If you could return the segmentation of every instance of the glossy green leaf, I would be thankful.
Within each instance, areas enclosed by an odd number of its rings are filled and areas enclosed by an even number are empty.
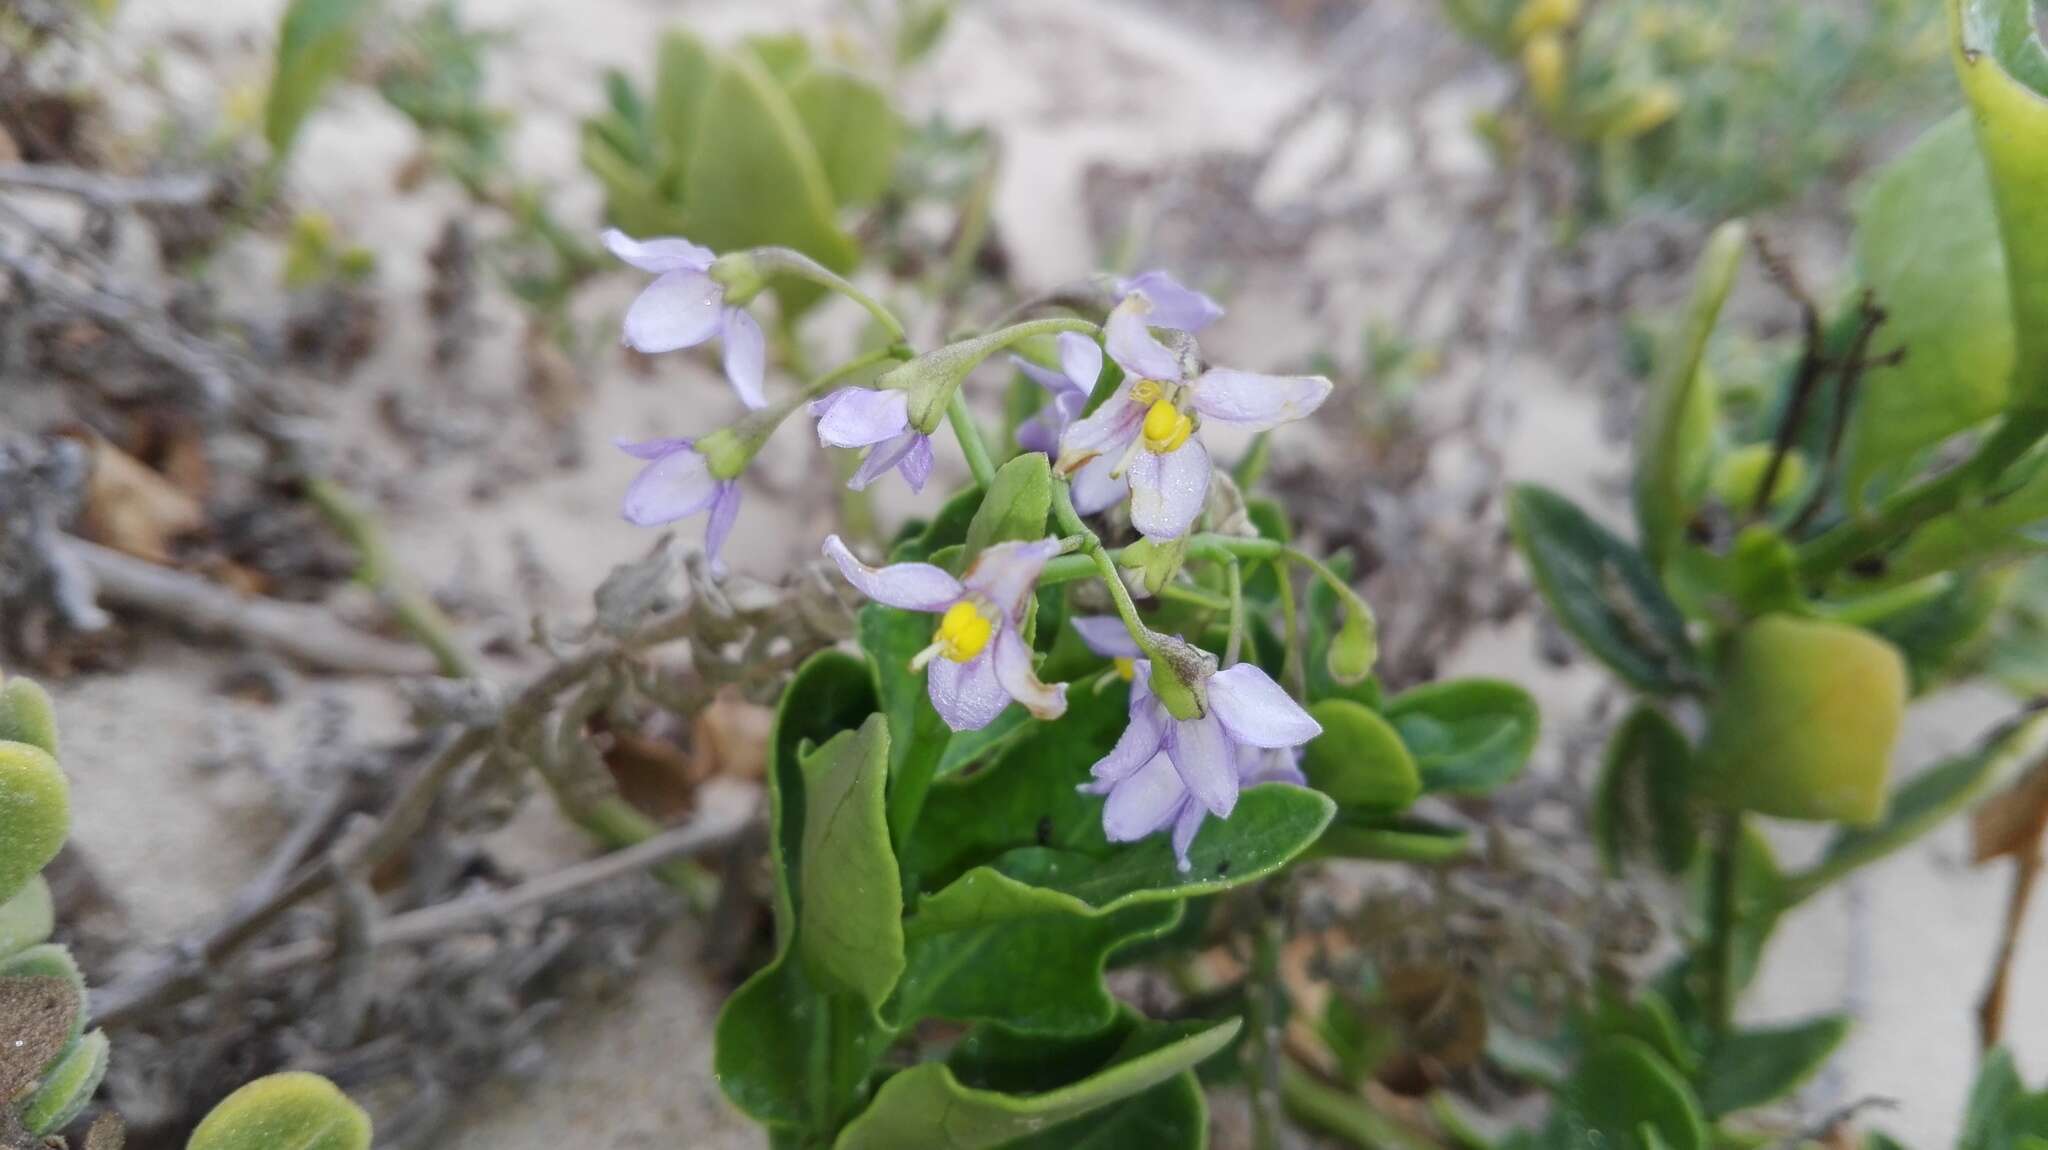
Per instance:
[[[1080,1079],[1026,1093],[1009,1093],[966,1085],[950,1065],[926,1062],[896,1074],[884,1083],[867,1109],[840,1134],[835,1150],[898,1150],[911,1146],[943,1150],[980,1150],[1045,1132],[1047,1128],[1146,1092],[1181,1075],[1226,1045],[1240,1028],[1235,1020],[1145,1049],[1138,1034],[1126,1043],[1127,1051]],[[1043,1057],[1045,1063],[1072,1065],[1067,1058]]]
[[[329,84],[348,70],[354,58],[361,26],[374,7],[374,0],[291,0],[282,19],[265,113],[265,133],[274,157],[281,159],[289,153],[299,130]]]
[[[21,1119],[31,1133],[41,1135],[54,1134],[75,1119],[91,1101],[107,1071],[110,1045],[104,1031],[96,1030],[77,1040],[42,1077],[41,1084],[23,1107]]]
[[[1793,1092],[1825,1063],[1848,1033],[1850,1022],[1846,1016],[1831,1015],[1796,1024],[1740,1031],[1713,1043],[1696,1078],[1700,1104],[1711,1119],[1775,1101]]]
[[[1861,384],[1851,435],[1851,491],[1859,493],[1868,477],[1924,448],[2000,413],[2009,397],[2014,361],[2014,335],[2001,245],[1987,174],[1966,115],[1959,113],[1933,128],[1879,176],[1860,204],[1854,243],[1858,272],[1888,316],[1871,345],[1876,356],[1903,350],[1903,361],[1869,370]]]
[[[1534,700],[1520,687],[1504,681],[1481,679],[1447,680],[1410,689],[1388,701],[1383,712],[1413,756],[1424,791],[1483,794],[1518,776],[1534,747],[1540,719]]]
[[[1637,706],[1619,725],[1610,741],[1595,792],[1591,816],[1593,838],[1610,873],[1619,875],[1626,859],[1645,856],[1669,874],[1683,874],[1693,856],[1699,834],[1691,812],[1688,782],[1692,765],[1692,747],[1683,734],[1660,712],[1646,704]]]
[[[59,756],[59,738],[54,709],[50,696],[37,682],[17,677],[0,682],[0,742],[10,741],[25,743],[39,748],[53,757]]]
[[[773,245],[792,247],[834,270],[846,271],[858,260],[857,246],[837,225],[830,190],[817,155],[786,95],[752,53],[734,52],[726,58],[708,92],[684,186],[691,238],[721,252]],[[798,308],[818,298],[818,288],[779,281],[776,289],[787,307]]]
[[[806,798],[806,817],[799,874],[799,942],[808,973],[823,986],[860,995],[871,1007],[880,1008],[904,968],[903,894],[889,837],[885,802],[888,736],[883,716],[872,715],[858,732],[844,732],[802,761]]]
[[[0,901],[10,900],[55,857],[69,831],[69,785],[53,756],[38,747],[19,742],[0,742]]]
[[[1698,687],[1703,678],[1682,617],[1644,557],[1563,497],[1536,485],[1518,485],[1510,500],[1510,522],[1514,537],[1553,613],[1587,650],[1630,684],[1651,693],[1670,694]]]
[[[902,125],[882,91],[868,81],[839,69],[827,68],[808,71],[789,85],[789,96],[817,152],[836,203],[843,206],[867,204],[879,197],[891,182],[902,139]]]
[[[54,913],[50,889],[41,876],[33,877],[12,899],[0,904],[0,961],[29,947],[46,941],[54,928]]]
[[[1327,699],[1312,705],[1309,712],[1323,728],[1323,733],[1306,746],[1301,766],[1313,787],[1334,799],[1340,807],[1404,808],[1419,796],[1423,785],[1414,760],[1396,728],[1367,706],[1345,699]]]
[[[1637,432],[1634,471],[1634,504],[1645,555],[1652,567],[1662,567],[1678,544],[1713,445],[1716,402],[1711,386],[1702,378],[1701,366],[1709,340],[1741,262],[1749,234],[1743,221],[1724,223],[1709,238],[1696,267],[1692,297],[1678,327],[1660,350]]]
[[[983,549],[995,543],[1009,541],[1033,541],[1045,538],[1047,521],[1051,511],[1052,485],[1049,460],[1043,453],[1033,452],[1017,456],[998,469],[990,485],[988,494],[970,520],[963,546],[962,562],[971,564]]]
[[[1039,1134],[1007,1143],[1004,1150],[1127,1150],[1136,1146],[1152,1150],[1206,1150],[1209,1114],[1196,1076],[1185,1072],[1136,1095],[1044,1130]]]
[[[1474,844],[1465,830],[1410,818],[1382,816],[1344,810],[1331,823],[1314,846],[1310,857],[1370,859],[1432,865],[1464,859],[1474,854]]]
[[[2048,50],[2044,50],[2033,0],[1950,0],[1958,76],[1971,107],[1997,213],[2017,344],[2014,407],[2037,418],[2048,409],[2048,202],[2040,193],[2048,183]]]
[[[1613,1150],[1655,1150],[1642,1132],[1646,1126],[1669,1150],[1706,1150],[1710,1143],[1708,1129],[1697,1103],[1682,1076],[1646,1044],[1632,1037],[1618,1036],[1600,1040],[1587,1054],[1561,1094],[1552,1121],[1552,1128],[1567,1132],[1568,1145],[1601,1145]]]
[[[1642,1042],[1673,1067],[1689,1075],[1696,1069],[1698,1057],[1687,1041],[1682,1024],[1670,1003],[1655,988],[1643,988],[1626,998],[1609,987],[1601,987],[1586,1026],[1597,1037],[1626,1036]]]
[[[236,1090],[213,1109],[192,1134],[186,1150],[369,1150],[373,1138],[369,1116],[328,1080],[312,1073],[288,1072],[259,1079]]]

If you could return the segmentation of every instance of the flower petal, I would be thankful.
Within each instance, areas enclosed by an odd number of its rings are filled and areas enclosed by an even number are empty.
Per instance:
[[[1241,786],[1251,786],[1271,782],[1285,783],[1297,786],[1307,786],[1307,779],[1299,764],[1299,748],[1265,749],[1242,743],[1239,747],[1238,764]]]
[[[1165,827],[1177,817],[1189,802],[1188,792],[1165,754],[1156,754],[1138,769],[1113,787],[1104,806],[1103,821],[1105,835],[1111,842],[1130,842],[1142,839]]]
[[[936,710],[954,732],[976,730],[987,726],[1010,704],[1011,698],[1002,686],[995,667],[993,653],[986,651],[962,664],[943,657],[932,660],[928,670],[928,694]]]
[[[1140,432],[1146,410],[1129,399],[1135,382],[1127,379],[1095,412],[1073,421],[1061,438],[1058,465],[1062,473],[1071,474],[1090,460],[1101,455],[1117,458]]]
[[[1059,434],[1063,429],[1060,422],[1060,413],[1055,406],[1049,404],[1019,425],[1016,432],[1016,442],[1021,450],[1028,453],[1043,453],[1051,456],[1057,449]]]
[[[1089,461],[1070,479],[1070,491],[1078,514],[1085,516],[1098,514],[1123,502],[1130,490],[1127,476],[1117,472],[1118,457],[1111,455],[1100,455]]]
[[[1131,523],[1145,536],[1173,540],[1186,532],[1203,509],[1211,473],[1209,456],[1199,439],[1191,438],[1178,449],[1162,456],[1145,449],[1138,452],[1128,471],[1131,494]]]
[[[1054,395],[1060,395],[1072,390],[1073,386],[1064,374],[1048,369],[1017,355],[1013,355],[1009,358],[1015,367],[1043,389]]]
[[[934,456],[929,437],[919,433],[912,433],[914,438],[898,464],[898,470],[913,492],[921,492],[931,473],[934,461]]]
[[[766,406],[763,384],[765,367],[765,338],[758,323],[746,310],[727,307],[723,314],[723,354],[725,374],[744,404],[750,409],[758,410]]]
[[[827,536],[823,548],[824,554],[833,560],[849,583],[869,598],[889,606],[925,612],[942,612],[965,594],[959,582],[941,568],[926,563],[905,563],[876,568],[863,564],[837,535]]]
[[[657,274],[682,270],[706,271],[715,259],[715,252],[679,237],[660,237],[642,241],[634,239],[615,227],[602,232],[602,242],[615,257],[640,270]]]
[[[695,346],[710,338],[720,327],[723,289],[698,270],[682,270],[662,274],[644,289],[629,308],[623,323],[624,344],[648,355]]]
[[[1032,665],[1030,647],[1014,628],[1005,626],[999,632],[995,640],[993,656],[995,672],[1004,690],[1011,698],[1024,705],[1037,720],[1054,720],[1065,714],[1067,685],[1063,683],[1050,685],[1044,683],[1038,678]]]
[[[662,456],[645,466],[628,486],[623,499],[622,514],[628,521],[640,526],[656,526],[684,518],[704,510],[717,497],[719,484],[711,475],[703,457],[692,450],[678,450]]]
[[[722,578],[728,570],[720,555],[738,516],[742,497],[739,485],[734,481],[722,481],[713,503],[707,523],[704,550],[712,575]]]
[[[1058,537],[1048,537],[1042,540],[997,543],[983,550],[963,574],[962,581],[966,588],[984,597],[1012,620],[1021,619],[1029,596],[1046,562],[1059,553],[1062,545]]]
[[[910,452],[920,437],[915,430],[907,430],[893,438],[869,448],[860,465],[845,485],[852,490],[863,490],[898,466]]]
[[[676,451],[691,449],[694,439],[671,437],[637,441],[615,439],[613,445],[634,458],[651,461],[659,459]]]
[[[1235,424],[1250,430],[1264,430],[1310,415],[1329,397],[1333,384],[1323,376],[1271,376],[1225,369],[1211,369],[1195,380],[1192,386],[1192,406],[1204,417]]]
[[[867,447],[902,435],[908,427],[907,394],[901,390],[849,387],[839,389],[812,403],[811,410],[818,418],[817,431],[821,444],[832,447],[849,448]]]
[[[1206,294],[1186,287],[1165,271],[1156,269],[1143,272],[1119,285],[1124,292],[1142,292],[1152,305],[1152,311],[1146,320],[1153,326],[1197,333],[1224,315],[1224,309]]]
[[[1132,379],[1153,379],[1178,382],[1182,374],[1178,358],[1151,336],[1147,328],[1151,308],[1143,295],[1131,295],[1111,311],[1106,326],[1106,345],[1109,354]]]
[[[1161,749],[1166,732],[1163,708],[1147,695],[1141,700],[1134,691],[1127,726],[1112,749],[1091,767],[1091,775],[1098,780],[1112,784],[1126,778],[1147,764]]]
[[[1085,395],[1092,392],[1101,375],[1103,359],[1102,349],[1095,341],[1075,332],[1062,332],[1056,340],[1062,372],[1070,390],[1076,390]]]
[[[1173,721],[1167,748],[1176,769],[1197,800],[1217,816],[1227,818],[1234,808],[1239,788],[1235,751],[1221,723],[1213,712],[1196,719]]]
[[[1211,709],[1235,742],[1263,748],[1284,748],[1304,744],[1321,733],[1322,727],[1262,669],[1251,663],[1240,663],[1211,675],[1206,686]]]
[[[1144,658],[1143,652],[1121,619],[1114,615],[1074,616],[1070,621],[1087,647],[1096,654],[1108,658]]]
[[[1184,873],[1192,869],[1188,852],[1207,814],[1206,809],[1199,803],[1192,801],[1185,803],[1174,824],[1171,841],[1179,870]]]

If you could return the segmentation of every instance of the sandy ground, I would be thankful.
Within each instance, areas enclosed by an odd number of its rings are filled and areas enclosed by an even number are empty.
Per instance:
[[[1090,162],[1154,163],[1218,148],[1256,148],[1319,79],[1319,65],[1293,37],[1216,4],[1189,10],[1122,0],[982,0],[967,5],[934,62],[908,86],[909,103],[996,127],[1007,151],[995,209],[1024,284],[1051,284],[1092,270],[1097,256],[1081,191]],[[210,656],[164,644],[134,673],[61,686],[80,843],[147,933],[166,938],[209,915],[278,831],[272,791],[293,792],[290,749],[309,739],[310,714],[212,699]],[[1973,1012],[2005,893],[2006,876],[1966,869],[1962,828],[1954,826],[1799,913],[1780,934],[1746,1012],[1761,1021],[1845,1008],[1861,1020],[1848,1046],[1809,1092],[1814,1113],[1872,1093],[1902,1100],[1883,1123],[1916,1146],[1951,1140],[1973,1062]],[[530,537],[562,592],[552,607],[572,610],[609,567],[644,550],[647,536],[617,520],[614,504],[633,467],[605,446],[612,437],[704,431],[733,406],[705,360],[676,355],[639,379],[608,360],[585,425],[589,463],[476,504],[462,497],[472,480],[459,463],[412,477],[385,500],[395,542],[427,583],[465,582],[512,597],[512,537]],[[717,1002],[690,972],[691,930],[682,928],[628,997],[558,1029],[553,1064],[539,1082],[500,1085],[483,1098],[449,1150],[760,1145],[754,1132],[723,1104],[709,1073],[709,1028]],[[572,218],[596,219],[598,194],[575,163],[576,121],[598,99],[597,72],[613,65],[644,76],[658,31],[680,21],[722,38],[751,28],[830,27],[831,5],[793,0],[715,2],[470,0],[470,15],[517,37],[496,72],[503,99],[521,112],[520,163],[557,176]],[[394,313],[386,340],[335,407],[337,435],[373,458],[379,449],[366,398],[396,382],[424,388],[425,323],[410,305],[427,282],[426,252],[458,198],[446,187],[395,193],[392,176],[413,148],[411,128],[367,93],[348,92],[313,120],[294,174],[297,195],[377,250]],[[1387,312],[1446,234],[1443,213],[1425,189],[1401,190],[1414,121],[1450,135],[1487,79],[1443,91],[1420,118],[1377,116],[1362,180],[1386,185],[1391,201],[1378,226],[1319,245],[1311,256],[1338,296],[1305,321],[1294,318],[1288,266],[1248,268],[1212,345],[1221,358],[1275,367],[1323,346],[1356,347],[1360,318]],[[156,0],[129,6],[119,34],[138,53],[163,47],[167,84],[200,96],[261,79],[275,0]],[[1559,367],[1527,354],[1507,364],[1517,404],[1510,470],[1591,499],[1620,463],[1598,434],[1598,398],[1565,384]],[[767,573],[816,546],[830,484],[792,441],[774,461],[729,554],[739,569]],[[1577,716],[1599,683],[1591,673],[1543,668],[1527,625],[1476,638],[1449,665],[1532,683],[1550,716]],[[1968,742],[2000,712],[2000,701],[1974,692],[1919,706],[1900,758],[1908,771]],[[2023,1067],[2048,1073],[2048,979],[2020,977],[2010,1018]],[[359,731],[397,730],[399,709],[382,689],[339,683],[321,690],[354,706]],[[583,301],[592,317],[624,307],[635,281],[621,274]],[[1281,200],[1318,194],[1302,180],[1279,162],[1266,193]],[[477,375],[511,364],[509,309]],[[2048,921],[2038,917],[2026,954],[2048,962]],[[1470,145],[1448,137],[1435,148],[1469,165]],[[573,838],[554,831],[544,849],[575,850]]]

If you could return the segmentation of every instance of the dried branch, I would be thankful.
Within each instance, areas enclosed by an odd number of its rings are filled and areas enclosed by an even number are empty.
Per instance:
[[[0,186],[55,193],[77,197],[102,207],[129,207],[143,205],[190,207],[202,205],[213,197],[220,184],[212,175],[204,173],[175,174],[155,177],[128,178],[64,166],[37,164],[0,164]]]

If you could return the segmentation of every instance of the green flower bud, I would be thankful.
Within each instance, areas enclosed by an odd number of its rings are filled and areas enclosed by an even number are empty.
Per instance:
[[[767,438],[767,434],[749,434],[751,417],[731,427],[719,429],[697,440],[694,449],[704,458],[707,469],[716,480],[732,480],[740,476]],[[772,425],[765,430],[772,433]]]
[[[1340,684],[1348,686],[1361,682],[1370,674],[1378,655],[1375,617],[1363,601],[1348,595],[1343,623],[1331,642],[1326,655],[1326,665],[1330,676]]]
[[[1125,582],[1135,584],[1134,590],[1148,596],[1156,596],[1179,572],[1184,564],[1189,544],[1187,534],[1171,540],[1143,538],[1121,549],[1117,563],[1132,577]]]
[[[1208,712],[1208,704],[1205,685],[1208,678],[1217,672],[1217,663],[1214,656],[1181,640],[1149,631],[1139,642],[1151,663],[1150,688],[1173,717],[1182,720],[1200,718]]]
[[[706,273],[710,279],[724,288],[724,304],[734,307],[744,307],[766,287],[766,273],[752,251],[739,251],[720,256],[713,262]]]

